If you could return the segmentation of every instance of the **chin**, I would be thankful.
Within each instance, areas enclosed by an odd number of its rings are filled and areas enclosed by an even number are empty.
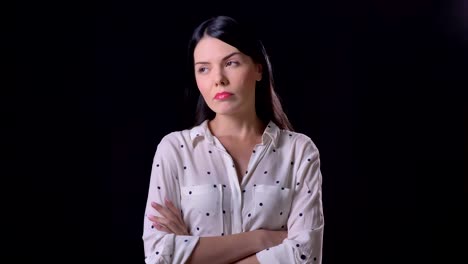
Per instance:
[[[233,107],[233,105],[230,105],[226,104],[224,105],[217,105],[214,107],[210,107],[210,109],[217,114],[227,115],[236,113],[239,110],[238,107]]]
[[[213,110],[216,114],[225,115],[231,115],[237,113],[236,109],[230,108],[216,108],[218,109],[213,109]]]
[[[231,115],[235,113],[232,111],[213,111],[218,115]]]

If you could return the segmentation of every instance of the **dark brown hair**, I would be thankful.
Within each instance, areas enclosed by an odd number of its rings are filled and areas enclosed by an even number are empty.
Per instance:
[[[261,64],[263,69],[261,81],[257,82],[255,96],[255,105],[257,116],[266,124],[271,120],[282,129],[293,130],[292,126],[287,116],[284,111],[279,98],[274,89],[274,82],[271,65],[265,49],[261,41],[257,39],[251,30],[230,17],[224,16],[218,16],[209,19],[201,23],[194,31],[191,39],[189,43],[188,56],[189,60],[188,67],[191,73],[190,84],[189,90],[197,87],[193,68],[194,62],[194,50],[199,41],[206,35],[220,40],[236,48],[246,55],[251,57],[255,63]],[[198,91],[198,99],[195,116],[195,125],[198,125],[207,119],[211,120],[215,117],[215,113],[210,109]]]

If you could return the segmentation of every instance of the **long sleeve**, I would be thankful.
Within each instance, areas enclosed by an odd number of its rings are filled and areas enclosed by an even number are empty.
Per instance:
[[[147,217],[148,214],[161,216],[155,209],[151,207],[151,202],[156,202],[163,205],[165,196],[172,201],[177,208],[181,208],[180,199],[181,201],[180,187],[178,177],[178,173],[180,170],[180,166],[184,166],[181,162],[181,154],[178,152],[181,146],[174,137],[169,134],[162,139],[157,148],[153,161],[151,173],[149,189],[145,212],[144,221],[143,239],[144,245],[145,262],[149,264],[158,263],[185,263],[190,256],[199,239],[199,236],[181,236],[159,231],[151,225],[153,224]]]
[[[322,257],[323,232],[324,222],[321,192],[322,178],[320,167],[320,159],[318,150],[312,141],[308,139],[300,150],[297,157],[300,163],[297,170],[296,185],[292,206],[288,220],[288,237],[280,245],[258,252],[256,255],[260,263],[267,263],[271,264],[276,263],[321,263]]]

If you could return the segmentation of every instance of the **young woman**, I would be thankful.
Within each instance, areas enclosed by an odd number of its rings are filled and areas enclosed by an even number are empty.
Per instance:
[[[294,132],[274,90],[271,66],[263,45],[248,28],[229,17],[221,16],[204,21],[194,31],[189,47],[189,53],[195,86],[200,93],[197,109],[197,119],[194,127],[166,135],[158,145],[154,159],[145,214],[143,238],[146,263],[321,263],[324,222],[321,193],[322,176],[320,170],[319,151],[310,138],[303,134]]]

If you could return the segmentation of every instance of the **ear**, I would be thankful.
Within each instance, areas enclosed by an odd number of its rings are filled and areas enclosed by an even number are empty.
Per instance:
[[[256,64],[256,81],[261,81],[262,78],[263,68],[261,64]]]

